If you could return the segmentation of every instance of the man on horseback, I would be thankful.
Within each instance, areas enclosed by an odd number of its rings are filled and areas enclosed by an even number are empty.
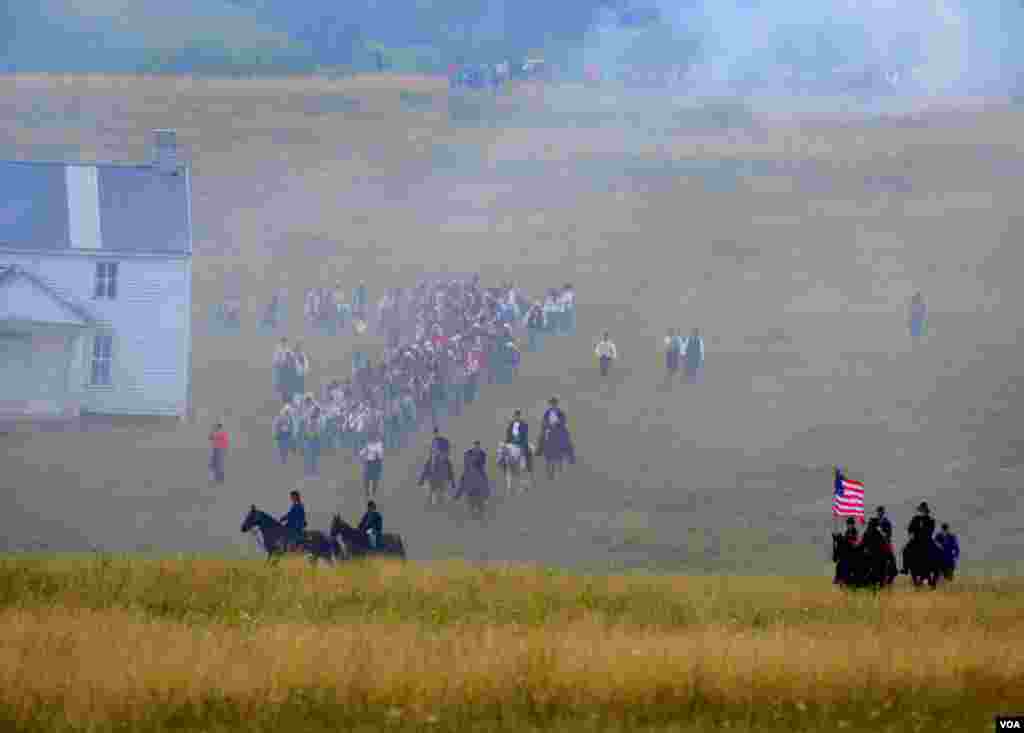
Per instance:
[[[528,425],[522,418],[521,411],[517,409],[514,412],[512,420],[509,424],[506,433],[506,443],[518,445],[524,454],[527,470],[532,476],[532,454],[530,450],[529,439],[529,429]]]
[[[434,436],[431,445],[431,457],[449,457],[450,453],[450,442],[440,432],[439,428],[436,425],[433,430]]]
[[[418,484],[421,487],[429,481],[431,485],[428,497],[430,503],[435,504],[439,500],[441,491],[446,483],[455,488],[454,472],[450,458],[450,442],[440,434],[439,428],[435,426],[429,454],[420,477]]]
[[[545,457],[548,479],[552,481],[557,470],[561,470],[563,459],[567,459],[570,464],[575,464],[575,456],[574,449],[568,429],[567,417],[558,405],[558,397],[552,397],[549,401],[549,407],[543,414],[538,453]]]
[[[487,461],[487,453],[481,448],[481,441],[473,440],[473,447],[464,453],[464,470],[457,493],[453,497],[455,501],[463,496],[467,497],[471,507],[475,513],[482,514],[485,502],[490,493],[490,486],[486,471]]]
[[[377,549],[378,542],[383,533],[382,515],[377,511],[377,504],[371,499],[367,504],[367,510],[360,522],[357,529],[366,539],[366,548]]]
[[[296,490],[291,490],[290,495],[292,505],[286,515],[281,517],[280,521],[289,530],[291,543],[295,546],[299,546],[305,543],[304,532],[307,526],[305,509],[301,499],[300,493]]]
[[[865,580],[869,583],[884,586],[892,582],[896,575],[894,563],[890,563],[891,550],[883,532],[880,527],[880,520],[876,517],[872,517],[869,521],[861,542],[866,554]]]
[[[891,522],[887,516],[884,505],[876,507],[876,517],[872,519],[877,521],[878,529],[884,539],[884,548],[887,555],[887,559],[886,574],[894,577],[898,573],[892,541],[893,531],[893,527]]]
[[[859,540],[854,518],[849,516],[846,521],[846,528],[843,535],[834,535],[836,540],[835,551],[836,569],[834,583],[841,585],[848,583],[850,579],[855,554],[859,546]]]
[[[934,554],[934,544],[933,537],[936,525],[935,521],[930,515],[930,508],[926,502],[922,502],[917,506],[918,514],[914,516],[908,526],[909,540],[902,550],[902,560],[903,574],[908,574],[909,570],[907,562],[908,551],[925,551]]]

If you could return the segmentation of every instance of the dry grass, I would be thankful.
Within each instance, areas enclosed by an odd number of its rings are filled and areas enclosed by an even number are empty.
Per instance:
[[[148,560],[101,558],[6,559],[0,565],[0,708],[7,719],[22,729],[159,730],[172,725],[209,730],[243,721],[253,730],[312,720],[376,721],[380,726],[461,730],[476,728],[612,729],[645,725],[666,731],[701,725],[762,730],[784,724],[812,731],[841,724],[906,730],[941,721],[969,731],[1023,702],[1024,663],[1014,652],[1024,637],[1024,611],[1012,601],[1020,581],[970,582],[934,593],[898,591],[884,596],[841,595],[820,579],[620,576],[582,576],[530,567],[476,567],[455,563],[436,565],[355,565],[319,571],[295,562],[274,569],[259,563],[206,559]]]

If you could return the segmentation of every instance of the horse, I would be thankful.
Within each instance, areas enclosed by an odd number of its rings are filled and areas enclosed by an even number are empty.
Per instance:
[[[852,547],[848,546],[842,534],[833,533],[833,562],[840,563],[837,573],[837,580],[843,587],[881,589],[892,585],[896,575],[892,569],[893,565],[892,556],[886,544],[866,544],[862,542]]]
[[[427,501],[429,505],[435,504],[445,496],[445,489],[449,486],[454,489],[455,485],[454,469],[448,456],[437,452],[429,458],[422,472],[419,484],[429,483],[429,488],[427,496]]]
[[[381,534],[377,541],[377,546],[373,548],[367,546],[365,535],[345,522],[337,512],[332,519],[330,534],[331,539],[343,547],[343,555],[349,558],[373,556],[373,555],[398,557],[404,561],[407,557],[404,542],[399,534],[386,532]],[[340,542],[334,539],[340,536]]]
[[[241,533],[247,533],[254,529],[259,530],[262,545],[267,554],[268,562],[286,553],[305,553],[313,563],[321,559],[325,560],[331,565],[341,553],[341,547],[330,537],[319,531],[304,531],[302,541],[298,543],[292,542],[290,531],[271,516],[252,505],[241,526]]]
[[[522,494],[531,483],[532,476],[524,479],[524,475],[527,470],[527,457],[520,444],[500,442],[496,452],[496,463],[502,470],[505,477],[506,489],[506,496],[512,495],[513,478],[518,482],[518,494]],[[529,449],[535,453],[535,447],[531,444]]]
[[[555,474],[563,471],[565,461],[574,462],[574,455],[568,430],[563,426],[545,427],[541,435],[541,441],[538,447],[539,451],[544,457],[546,464],[546,472],[549,480],[554,480]]]
[[[910,575],[913,585],[918,588],[926,581],[932,590],[937,586],[939,579],[943,574],[945,562],[937,545],[931,540],[922,540],[920,541],[911,541],[904,551],[904,573]]]

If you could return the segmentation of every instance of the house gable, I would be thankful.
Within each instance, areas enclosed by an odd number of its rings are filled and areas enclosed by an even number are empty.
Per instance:
[[[86,327],[94,324],[98,321],[87,308],[71,301],[58,293],[54,287],[41,278],[19,267],[0,268],[0,321],[18,321],[47,324]]]

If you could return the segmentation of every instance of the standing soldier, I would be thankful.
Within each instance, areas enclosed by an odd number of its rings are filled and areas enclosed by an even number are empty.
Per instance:
[[[678,335],[676,329],[670,328],[666,337],[664,340],[666,357],[667,380],[671,380],[679,370],[680,363],[680,359],[683,349],[684,339]]]
[[[921,292],[917,292],[911,300],[909,316],[909,327],[912,338],[916,340],[924,336],[926,332],[927,320],[927,309]]]
[[[333,314],[335,319],[338,332],[341,333],[345,327],[352,314],[351,306],[348,302],[340,281],[336,283],[333,295],[335,313]]]
[[[312,478],[319,477],[319,463],[321,444],[322,414],[319,405],[314,402],[312,395],[308,394],[306,398],[306,409],[303,424],[303,430],[305,466],[305,475]]]
[[[526,325],[528,337],[528,348],[530,352],[536,352],[540,350],[541,345],[541,341],[545,327],[544,318],[544,312],[541,304],[538,300],[529,310],[526,319]]]
[[[568,283],[564,287],[562,297],[562,301],[564,309],[564,327],[566,335],[575,335],[576,327],[576,315],[575,292],[572,284]]]
[[[948,581],[953,579],[960,553],[960,549],[957,536],[951,532],[948,523],[941,524],[941,530],[935,537],[935,542],[942,551],[943,563],[943,572],[944,578]]]
[[[685,358],[686,370],[688,381],[692,384],[696,384],[698,380],[700,372],[704,365],[704,344],[698,328],[694,328],[690,337],[686,340],[685,347]]]
[[[288,341],[286,337],[282,337],[274,353],[272,363],[274,388],[283,403],[290,403],[292,398],[292,390],[295,380],[293,355],[288,346]]]
[[[211,455],[209,463],[210,481],[217,483],[224,483],[225,479],[225,458],[226,452],[229,446],[229,437],[222,424],[218,422],[214,427],[209,436],[209,440],[211,447]]]
[[[292,387],[292,394],[305,394],[305,380],[310,368],[310,364],[308,356],[302,347],[301,342],[296,342],[293,354],[294,364],[294,381]]]
[[[282,465],[287,463],[288,455],[292,448],[293,430],[293,423],[291,413],[292,409],[290,405],[286,404],[275,418],[273,426],[274,438],[278,446],[280,461]]]
[[[612,362],[617,359],[617,350],[614,344],[610,339],[608,332],[604,332],[602,339],[597,345],[594,352],[598,356],[601,376],[607,376]]]
[[[364,490],[368,499],[376,496],[382,474],[384,445],[377,433],[372,433],[368,442],[361,452],[361,456],[364,462]]]
[[[360,281],[358,286],[353,293],[352,304],[353,317],[362,322],[362,326],[360,330],[365,330],[366,324],[368,301],[368,291],[364,281]]]

